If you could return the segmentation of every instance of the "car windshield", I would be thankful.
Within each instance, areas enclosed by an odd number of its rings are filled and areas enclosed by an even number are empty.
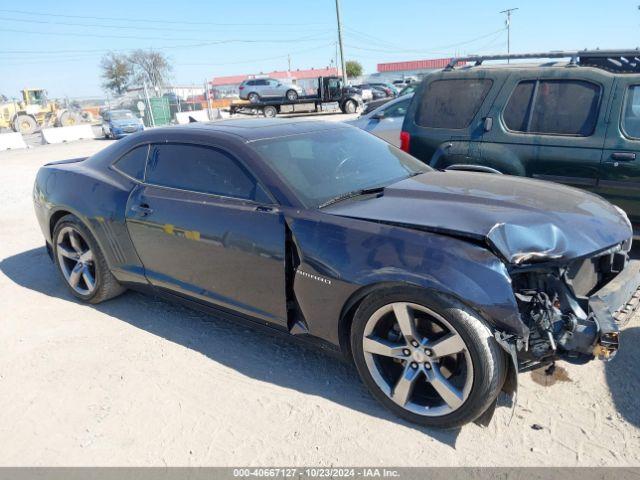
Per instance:
[[[131,119],[135,118],[134,114],[130,111],[124,110],[120,111],[111,111],[109,115],[110,119],[114,120]]]
[[[398,181],[432,169],[413,157],[380,139],[368,133],[354,127],[330,129],[283,137],[260,140],[250,144],[277,175],[295,194],[306,208],[316,208],[332,200],[361,190],[387,186]]]

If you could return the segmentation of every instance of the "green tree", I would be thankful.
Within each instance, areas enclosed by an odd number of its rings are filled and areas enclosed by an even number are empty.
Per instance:
[[[131,83],[132,75],[132,69],[127,56],[110,52],[102,57],[100,64],[102,71],[103,87],[117,94],[123,94]]]
[[[350,60],[345,63],[345,68],[347,77],[350,78],[357,77],[361,76],[363,72],[363,68],[361,64],[357,61],[353,60]]]

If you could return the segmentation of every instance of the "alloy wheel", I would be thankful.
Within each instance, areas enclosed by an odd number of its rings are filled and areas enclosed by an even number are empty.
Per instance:
[[[399,406],[415,414],[432,417],[447,415],[460,408],[468,398],[473,384],[473,364],[466,344],[455,328],[440,315],[421,305],[410,303],[396,302],[381,307],[370,317],[365,326],[363,340],[365,362],[373,380],[385,395]]]
[[[57,259],[61,270],[70,287],[79,294],[85,296],[90,295],[95,291],[96,285],[96,273],[93,253],[87,242],[77,230],[70,226],[66,226],[59,231],[56,241],[56,245]]]

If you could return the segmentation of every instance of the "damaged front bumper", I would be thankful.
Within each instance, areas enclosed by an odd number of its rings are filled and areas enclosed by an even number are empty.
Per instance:
[[[593,354],[600,359],[608,360],[616,354],[619,346],[619,327],[626,324],[634,314],[640,304],[640,260],[630,261],[621,272],[602,288],[589,297],[588,303],[589,309],[599,328],[598,339],[594,347]]]
[[[556,360],[563,360],[581,365],[595,358],[607,360],[615,356],[619,347],[619,329],[636,311],[640,303],[640,261],[630,261],[626,250],[619,248],[592,257],[575,260],[564,266],[546,267],[541,265],[518,268],[511,272],[514,290],[519,306],[522,320],[530,331],[526,338],[512,338],[517,354],[519,372],[546,366]]]

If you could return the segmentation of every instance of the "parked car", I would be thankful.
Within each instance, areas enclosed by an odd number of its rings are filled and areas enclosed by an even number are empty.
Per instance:
[[[374,87],[382,88],[388,96],[396,96],[398,95],[399,91],[396,86],[391,83],[381,82],[369,82],[369,86],[370,85]]]
[[[377,108],[367,113],[363,113],[359,118],[348,123],[353,125],[377,136],[397,147],[400,147],[400,136],[403,120],[413,95],[407,95],[392,100]]]
[[[385,97],[375,100],[371,101],[366,104],[364,109],[363,114],[364,115],[369,113],[393,99],[390,97]],[[405,96],[403,95],[413,94],[418,84],[409,84],[399,92],[398,97]]]
[[[136,132],[144,130],[144,123],[130,110],[121,109],[119,110],[107,110],[102,115],[103,120],[102,125],[102,131],[105,138],[111,138],[118,139]]]
[[[634,313],[626,304],[640,283],[639,262],[628,260],[632,232],[625,213],[596,195],[555,184],[501,175],[436,170],[378,138],[350,125],[332,122],[245,119],[153,129],[115,143],[88,158],[54,162],[39,169],[33,191],[36,215],[50,255],[71,296],[94,305],[114,297],[131,287],[207,310],[232,321],[246,321],[313,342],[353,359],[364,384],[382,404],[406,420],[435,427],[455,427],[471,421],[489,422],[500,389],[515,394],[517,371],[545,366],[558,359],[581,363],[595,357],[610,358],[618,351],[618,324]]]
[[[471,57],[466,61],[476,62],[462,68],[452,61],[449,67],[426,78],[416,92],[403,127],[404,149],[435,168],[465,165],[471,168],[554,181],[588,190],[603,196],[626,211],[634,225],[640,224],[640,197],[637,187],[640,183],[640,87],[640,69],[636,60],[637,50],[627,51],[610,51],[551,52],[540,56],[560,60],[538,64],[524,64],[520,63],[483,65],[484,60],[500,60],[506,57]]]
[[[260,78],[246,80],[241,83],[239,87],[239,97],[244,100],[248,100],[252,103],[257,103],[262,99],[285,98],[289,101],[293,102],[297,100],[299,96],[303,96],[305,92],[303,88],[295,84],[284,82],[280,80],[268,78]]]
[[[368,84],[362,84],[358,86],[361,88],[367,88],[372,90],[373,94],[373,99],[375,100],[379,98],[384,98],[388,97],[392,98],[395,96],[394,91],[387,87],[379,84],[378,85],[372,84],[366,83]]]

